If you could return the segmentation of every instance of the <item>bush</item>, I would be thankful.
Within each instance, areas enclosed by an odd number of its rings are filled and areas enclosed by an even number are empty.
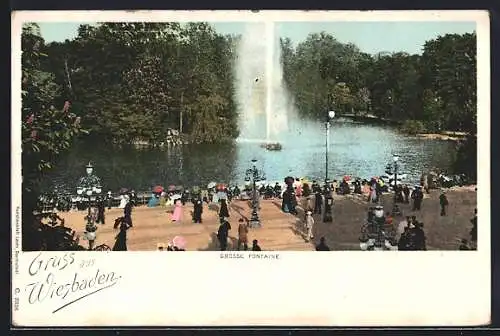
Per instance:
[[[454,172],[460,174],[464,174],[468,180],[475,181],[477,180],[477,140],[476,136],[472,135],[468,135],[466,139],[460,142],[457,147],[457,152],[456,159],[453,165]]]
[[[426,127],[424,126],[423,122],[416,120],[408,120],[403,123],[403,124],[400,129],[403,133],[406,133],[412,135],[423,133],[426,131]]]

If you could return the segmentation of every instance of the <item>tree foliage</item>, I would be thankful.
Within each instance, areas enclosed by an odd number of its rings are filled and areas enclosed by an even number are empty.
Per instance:
[[[450,130],[476,133],[476,34],[448,34],[426,42],[424,46],[422,55],[412,55],[403,52],[393,53],[380,53],[374,56],[361,52],[355,45],[339,43],[332,35],[322,33],[310,35],[294,49],[289,39],[281,39],[281,48],[286,82],[296,101],[299,112],[305,116],[322,119],[327,109],[334,109],[341,113],[370,113],[380,117],[402,121],[415,120],[422,122],[428,131]]]
[[[183,26],[178,23],[104,23],[96,26],[82,25],[75,40],[47,45],[47,51],[52,56],[45,66],[56,74],[56,80],[73,99],[83,117],[83,124],[87,125],[94,136],[120,143],[127,143],[140,139],[154,143],[163,142],[169,129],[178,129],[182,123],[182,130],[195,142],[222,142],[237,136],[236,111],[233,96],[232,59],[232,41],[230,37],[217,35],[211,26],[205,23],[189,23]]]
[[[53,74],[43,70],[42,65],[47,56],[44,52],[44,41],[41,37],[38,26],[34,24],[28,24],[23,27],[21,40],[22,44],[22,109],[21,113],[22,143],[23,231],[23,248],[30,250],[39,248],[40,243],[47,237],[47,232],[56,232],[43,229],[41,222],[33,217],[33,212],[36,208],[40,182],[42,177],[54,164],[59,154],[70,147],[73,139],[80,134],[86,132],[81,126],[79,117],[71,112],[71,102],[65,98],[59,85],[55,83]]]

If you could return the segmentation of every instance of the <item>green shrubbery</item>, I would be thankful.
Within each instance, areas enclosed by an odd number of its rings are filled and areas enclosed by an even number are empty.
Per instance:
[[[426,132],[426,128],[423,122],[418,120],[408,120],[404,122],[400,128],[400,131],[407,134],[411,135],[415,135],[419,134],[424,133]]]

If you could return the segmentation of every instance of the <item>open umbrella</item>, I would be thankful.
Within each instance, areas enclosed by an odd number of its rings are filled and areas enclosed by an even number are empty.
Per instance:
[[[216,187],[217,183],[215,182],[210,182],[207,186],[208,189],[212,189],[212,188]]]
[[[347,182],[351,180],[351,176],[347,175],[345,175],[344,178],[345,181]]]
[[[181,198],[181,195],[177,194],[175,194],[171,196],[171,199],[175,201],[176,200]]]
[[[186,239],[184,237],[180,236],[175,236],[173,240],[172,239],[173,246],[174,246],[180,249],[185,249],[186,245]]]
[[[176,190],[176,186],[175,185],[171,185],[168,187],[168,191],[175,191]]]
[[[153,188],[153,192],[158,193],[160,193],[164,191],[164,190],[163,186],[158,186],[160,185],[156,186]]]

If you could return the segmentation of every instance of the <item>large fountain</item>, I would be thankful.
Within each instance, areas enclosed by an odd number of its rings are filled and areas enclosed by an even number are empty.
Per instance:
[[[283,69],[281,61],[280,49],[273,22],[257,23],[248,23],[239,43],[235,69],[236,85],[236,97],[239,107],[240,123],[240,136],[238,140],[242,142],[255,142],[269,150],[280,150],[283,139],[279,137],[288,129],[288,117],[293,108],[283,82]]]

